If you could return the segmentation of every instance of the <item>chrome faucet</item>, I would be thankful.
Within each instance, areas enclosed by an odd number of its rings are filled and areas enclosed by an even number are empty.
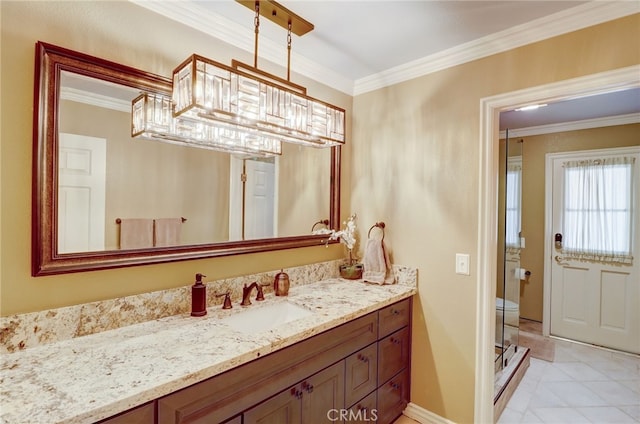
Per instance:
[[[263,286],[258,284],[257,282],[253,282],[248,286],[244,283],[243,292],[241,306],[246,306],[251,305],[250,297],[252,289],[255,287],[257,289],[257,293],[256,300],[260,301],[264,300]]]

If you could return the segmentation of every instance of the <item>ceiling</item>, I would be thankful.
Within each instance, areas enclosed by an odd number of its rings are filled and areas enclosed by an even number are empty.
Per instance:
[[[618,1],[518,1],[356,0],[280,0],[279,3],[315,26],[312,31],[300,37],[293,34],[291,60],[292,81],[298,72],[349,94],[355,95],[451,66],[609,20],[640,12],[640,2]],[[137,4],[254,53],[254,11],[232,0],[194,1],[156,1],[130,0]],[[574,102],[561,102],[531,113],[503,113],[504,127],[543,125],[548,122],[591,118],[615,114],[640,113],[640,91],[611,93],[596,102],[597,95]],[[259,28],[259,61],[265,59],[286,66],[286,29],[262,17]]]

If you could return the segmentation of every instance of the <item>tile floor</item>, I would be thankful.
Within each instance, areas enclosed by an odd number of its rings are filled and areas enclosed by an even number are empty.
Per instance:
[[[640,356],[623,354],[581,344],[550,338],[554,345],[553,362],[530,357],[530,366],[499,419],[497,424],[534,423],[559,424],[576,424],[585,423],[606,424],[640,423]],[[533,321],[521,320],[519,329],[541,337],[541,324]],[[409,417],[402,416],[393,424],[416,424]]]
[[[633,356],[560,340],[551,339],[555,344],[555,355],[553,363],[531,357],[530,366],[499,419],[498,424],[525,423],[575,424],[580,423],[640,423],[640,357]]]

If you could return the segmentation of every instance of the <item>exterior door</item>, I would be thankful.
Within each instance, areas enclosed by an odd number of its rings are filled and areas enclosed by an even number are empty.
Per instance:
[[[58,253],[100,251],[105,249],[105,209],[106,187],[106,139],[64,133],[60,133],[59,141],[58,220]]]
[[[640,353],[640,258],[638,254],[640,243],[639,182],[640,148],[613,149],[550,155],[547,162],[552,168],[551,221],[550,260],[551,274],[550,291],[550,334],[561,337],[629,352]]]

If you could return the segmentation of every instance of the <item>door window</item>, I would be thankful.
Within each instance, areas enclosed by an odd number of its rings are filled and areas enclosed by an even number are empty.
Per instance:
[[[632,264],[632,231],[632,212],[634,185],[634,157],[623,156],[569,161],[563,163],[564,173],[564,208],[562,217],[564,238],[562,252],[565,257],[583,260],[602,262]]]

